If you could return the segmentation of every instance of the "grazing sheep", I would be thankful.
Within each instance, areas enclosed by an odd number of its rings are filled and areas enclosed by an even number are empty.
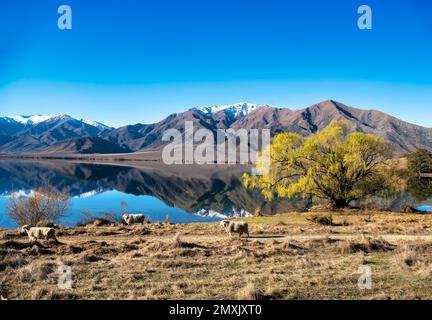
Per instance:
[[[55,230],[54,228],[46,227],[31,227],[27,225],[23,225],[21,229],[21,233],[27,233],[31,243],[38,241],[36,240],[41,239],[47,240],[52,239],[58,242],[58,241],[55,234]]]
[[[122,221],[128,225],[135,224],[139,223],[144,224],[145,220],[145,216],[142,214],[123,214],[122,217]]]
[[[233,233],[238,233],[240,238],[243,233],[245,233],[249,238],[248,223],[239,221],[234,221],[224,220],[222,221],[221,222],[221,226],[225,227],[226,232],[230,234],[230,236],[233,236]]]

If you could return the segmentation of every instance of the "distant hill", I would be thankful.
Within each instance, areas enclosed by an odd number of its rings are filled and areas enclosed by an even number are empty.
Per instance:
[[[182,113],[173,114],[157,124],[127,126],[119,128],[107,133],[108,137],[114,138],[118,143],[135,151],[160,148],[163,144],[161,138],[164,131],[169,128],[174,128],[184,132],[184,124],[186,120],[194,122],[194,129],[207,128],[214,132],[218,129],[270,129],[272,135],[286,131],[296,132],[302,135],[308,135],[324,128],[334,120],[344,120],[351,124],[352,130],[373,134],[382,137],[393,145],[397,151],[404,153],[413,151],[418,148],[432,149],[432,129],[408,123],[379,111],[357,109],[331,100],[327,100],[304,109],[294,110],[266,105],[239,104],[231,106],[194,108]]]
[[[52,146],[59,142],[76,138],[89,137],[97,137],[114,129],[105,125],[87,120],[79,120],[67,115],[53,116],[38,116],[22,116],[6,117],[0,118],[0,133],[4,138],[0,140],[0,152],[12,153],[33,152],[45,152]]]
[[[44,153],[59,153],[57,154],[66,153],[93,154],[101,154],[122,153],[126,153],[131,152],[131,150],[120,146],[119,145],[103,139],[95,137],[81,137],[57,142],[52,145],[48,147],[43,149]]]
[[[159,150],[163,147],[162,136],[166,129],[177,129],[183,133],[185,121],[193,121],[195,130],[205,128],[214,132],[218,129],[270,129],[272,135],[286,131],[296,132],[302,135],[308,135],[324,128],[333,120],[344,120],[351,124],[352,130],[373,134],[382,137],[394,146],[397,151],[401,153],[411,152],[418,148],[424,148],[432,151],[432,129],[412,124],[376,110],[365,110],[354,108],[332,100],[328,100],[313,105],[304,109],[294,110],[266,105],[243,103],[220,106],[207,106],[193,108],[181,113],[173,114],[158,123],[129,125],[118,128],[111,128],[100,123],[87,120],[78,120],[66,115],[53,117],[45,116],[25,116],[0,118],[0,152],[11,153],[33,152],[31,153],[48,152],[81,153],[116,153],[112,150],[125,150],[117,152]],[[92,137],[99,139],[88,139]]]

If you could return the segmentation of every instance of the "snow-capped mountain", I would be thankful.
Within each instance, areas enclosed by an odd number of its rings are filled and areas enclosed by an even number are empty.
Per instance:
[[[37,114],[33,115],[16,115],[5,117],[1,117],[2,120],[9,123],[17,123],[22,124],[27,126],[32,125],[37,125],[45,122],[57,120],[69,119],[73,119],[84,123],[102,130],[112,129],[112,128],[103,124],[99,122],[94,121],[85,119],[81,119],[79,120],[69,116],[65,114],[57,115],[58,116],[42,115]]]
[[[35,125],[53,118],[53,116],[35,115],[31,115],[27,116],[23,115],[16,115],[9,117],[5,117],[6,120],[10,122],[14,121],[25,125]]]
[[[211,115],[223,111],[225,114],[230,115],[234,118],[242,117],[245,116],[251,112],[264,105],[260,105],[252,103],[240,102],[236,104],[216,106],[218,105],[208,106],[203,106],[194,108],[194,110],[206,115]]]
[[[49,152],[52,148],[58,152],[76,152],[91,153],[93,149],[99,152],[124,152],[129,150],[118,147],[115,143],[105,140],[100,139],[101,136],[110,132],[115,129],[95,121],[81,119],[79,120],[65,114],[54,116],[32,115],[27,116],[21,115],[0,118],[0,150],[3,152],[38,152],[45,151]]]
[[[95,127],[101,130],[107,130],[112,129],[112,128],[99,122],[94,121],[85,119],[81,119],[80,121],[84,122],[84,123]]]
[[[326,100],[306,108],[293,110],[266,105],[242,102],[228,105],[195,107],[184,112],[172,114],[157,123],[128,125],[114,129],[95,121],[73,118],[67,115],[55,116],[19,116],[0,118],[0,153],[41,153],[45,152],[68,153],[125,153],[149,150],[161,150],[167,143],[161,138],[167,129],[176,129],[183,133],[186,121],[193,122],[195,131],[204,128],[216,132],[216,130],[269,129],[272,136],[281,132],[295,132],[305,136],[323,129],[334,120],[342,120],[350,123],[353,130],[376,135],[382,137],[394,146],[397,152],[405,153],[421,148],[432,150],[432,128],[426,128],[411,124],[376,110],[366,110],[354,108],[332,100]]]

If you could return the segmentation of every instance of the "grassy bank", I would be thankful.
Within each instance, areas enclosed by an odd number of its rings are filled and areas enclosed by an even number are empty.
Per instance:
[[[321,225],[322,221],[316,214],[290,214],[244,219],[250,223],[251,235],[249,239],[230,238],[216,223],[179,225],[151,224],[131,227],[117,226],[92,226],[58,229],[57,233],[61,244],[42,242],[43,246],[29,247],[27,238],[19,235],[14,231],[0,231],[0,296],[11,299],[264,299],[432,299],[432,216],[419,214],[397,214],[378,212],[333,212],[331,225]],[[73,281],[72,289],[59,289],[57,285],[59,262],[72,267]],[[372,269],[372,289],[360,290],[357,285],[359,276],[358,269],[360,265],[369,265]]]

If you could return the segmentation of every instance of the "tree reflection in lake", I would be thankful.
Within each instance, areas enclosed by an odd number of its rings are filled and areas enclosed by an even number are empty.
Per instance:
[[[78,163],[65,161],[0,160],[0,216],[4,216],[4,206],[12,193],[28,194],[33,190],[44,185],[48,185],[73,197],[71,213],[81,218],[80,210],[98,211],[95,213],[116,212],[121,213],[121,201],[127,201],[135,212],[143,212],[158,219],[160,214],[164,220],[168,214],[174,222],[204,221],[200,217],[219,219],[232,215],[243,215],[251,213],[258,209],[265,214],[281,212],[305,210],[310,204],[310,200],[299,198],[292,200],[266,201],[258,191],[246,190],[242,184],[242,174],[251,168],[240,166],[168,166],[158,163],[140,163],[136,166],[113,164]],[[72,224],[79,218],[70,220]],[[197,218],[192,217],[194,212]]]
[[[72,198],[72,204],[69,215],[60,221],[71,225],[82,219],[81,210],[88,210],[93,214],[102,214],[109,212],[120,215],[122,201],[127,201],[130,213],[144,213],[154,220],[165,220],[168,215],[173,222],[216,221],[228,216],[253,214],[257,209],[263,214],[270,214],[294,211],[306,211],[312,204],[311,198],[277,199],[271,202],[266,201],[258,191],[244,189],[242,182],[242,173],[251,171],[249,167],[239,166],[219,166],[215,165],[201,166],[168,166],[158,163],[139,163],[134,166],[113,164],[77,163],[69,161],[0,160],[0,226],[15,227],[7,218],[5,210],[9,197],[14,193],[27,195],[34,189],[48,185],[58,191],[69,194]],[[408,206],[413,207],[432,204],[432,179],[411,179],[408,183],[407,192],[403,192],[383,198],[371,197],[367,205],[372,205],[376,208],[399,211]]]

